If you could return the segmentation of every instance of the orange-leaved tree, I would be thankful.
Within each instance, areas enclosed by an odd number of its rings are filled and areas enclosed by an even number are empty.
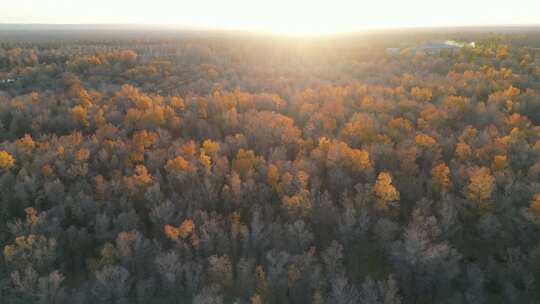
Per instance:
[[[387,210],[391,204],[395,204],[399,202],[400,196],[399,192],[392,184],[392,178],[390,174],[386,172],[381,172],[378,176],[375,184],[373,190],[376,197],[377,201],[376,207],[381,210]]]

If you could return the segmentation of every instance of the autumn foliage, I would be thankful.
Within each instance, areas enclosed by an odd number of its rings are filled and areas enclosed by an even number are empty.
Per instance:
[[[0,169],[7,170],[12,168],[15,164],[15,160],[12,155],[5,151],[0,151]]]
[[[488,208],[493,192],[495,188],[495,180],[491,173],[489,168],[483,167],[477,167],[472,169],[469,173],[470,182],[467,188],[467,196],[469,200],[481,208]]]
[[[398,191],[392,184],[392,179],[389,173],[385,172],[381,172],[378,176],[375,184],[373,189],[374,193],[377,198],[377,207],[382,210],[388,209],[390,204],[394,203],[399,201],[400,195]]]
[[[419,303],[540,303],[540,36],[537,31],[515,28],[503,35],[481,31],[398,31],[330,36],[305,39],[241,33],[227,34],[174,31],[76,31],[32,34],[22,31],[0,31],[0,303],[196,303],[270,303],[408,304]],[[454,38],[464,47],[425,48]]]

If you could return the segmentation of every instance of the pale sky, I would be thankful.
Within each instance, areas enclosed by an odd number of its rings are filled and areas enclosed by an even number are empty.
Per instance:
[[[0,23],[92,24],[160,24],[184,26],[267,31],[281,33],[329,33],[381,28],[432,26],[494,25],[540,25],[540,0],[346,0],[330,0],[326,1],[310,0],[132,0],[0,0]]]

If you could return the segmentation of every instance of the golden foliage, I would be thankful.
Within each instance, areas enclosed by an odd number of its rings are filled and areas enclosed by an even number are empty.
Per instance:
[[[376,137],[375,121],[371,116],[363,113],[356,113],[350,120],[343,128],[341,134],[344,140],[348,143],[352,145],[363,143],[369,143],[373,141]]]
[[[171,174],[178,173],[185,173],[193,171],[192,165],[181,156],[178,156],[175,158],[167,161],[165,168],[166,171]]]
[[[469,104],[469,99],[465,97],[459,96],[449,96],[445,98],[444,105],[443,105],[446,110],[449,111],[460,114],[464,112]]]
[[[33,151],[36,146],[36,144],[32,138],[32,136],[28,134],[25,134],[25,136],[16,141],[16,146],[17,150],[27,154],[29,154]]]
[[[424,134],[419,134],[415,136],[415,141],[418,146],[425,148],[429,148],[434,147],[437,143],[435,139],[428,135]]]
[[[21,265],[27,265],[35,261],[36,258],[47,259],[49,255],[53,255],[57,244],[55,239],[53,238],[48,239],[41,235],[30,234],[28,235],[19,236],[15,238],[15,243],[4,247],[4,257],[6,262]]]
[[[164,125],[166,121],[165,118],[165,114],[163,108],[159,106],[156,106],[152,108],[147,110],[146,110],[142,116],[142,120],[141,122],[143,126],[147,128],[154,129],[158,128]]]
[[[135,169],[135,173],[134,177],[136,178],[137,184],[141,185],[142,186],[146,186],[152,183],[153,182],[153,178],[152,177],[148,172],[145,166],[143,165],[137,165]]]
[[[180,147],[180,153],[186,160],[190,161],[196,158],[197,152],[197,148],[194,141],[189,141],[185,143]]]
[[[413,87],[411,90],[411,96],[418,101],[425,102],[429,102],[432,98],[433,95],[431,89],[427,88]]]
[[[292,196],[288,196],[286,195],[282,197],[282,202],[284,207],[290,212],[295,212],[301,215],[307,215],[310,210],[311,210],[312,204],[311,200],[309,196],[309,191],[302,188],[299,192]]]
[[[250,171],[254,168],[254,166],[256,159],[254,152],[250,150],[239,149],[239,150],[236,157],[233,161],[233,168],[239,175],[244,176]]]
[[[531,123],[527,117],[519,114],[518,113],[514,113],[508,117],[505,121],[509,128],[512,129],[516,128],[518,129],[525,130],[529,128]]]
[[[489,207],[489,201],[491,198],[492,193],[495,188],[495,180],[491,173],[489,168],[483,167],[475,167],[469,172],[470,182],[467,188],[467,195],[468,199],[477,205],[478,207],[483,209]]]
[[[140,122],[142,120],[143,112],[138,110],[134,108],[129,108],[131,109],[128,109],[126,114],[124,118],[124,124],[127,128],[132,129],[130,128],[135,128]]]
[[[153,183],[153,178],[148,172],[144,165],[137,165],[134,174],[131,176],[126,178],[126,185],[128,189],[131,193],[136,193],[140,191],[144,190]]]
[[[498,155],[494,156],[492,167],[494,171],[500,171],[506,169],[509,165],[506,155]]]
[[[211,157],[205,154],[204,150],[201,150],[200,156],[199,157],[199,161],[205,170],[206,173],[209,173],[211,169],[212,164]]]
[[[85,108],[79,105],[72,108],[72,117],[75,122],[80,125],[84,127],[88,127],[89,125],[88,117],[87,112]]]
[[[88,160],[90,155],[90,151],[88,149],[84,148],[83,148],[76,151],[75,156],[75,160],[78,162],[83,162]]]
[[[189,219],[187,219],[183,221],[179,228],[179,231],[180,237],[184,239],[188,237],[193,231],[195,227],[193,220]]]
[[[331,142],[328,138],[324,137],[320,137],[319,140],[318,146],[321,151],[322,151],[324,155],[327,155],[328,152],[331,144]]]
[[[0,169],[7,170],[13,168],[15,164],[15,160],[12,155],[5,151],[0,151]]]
[[[371,167],[371,163],[370,161],[369,154],[367,151],[355,149],[351,149],[349,157],[350,167],[351,167],[353,171],[362,171],[367,169]]]
[[[122,101],[126,99],[135,106],[137,110],[146,110],[151,108],[153,104],[153,100],[150,97],[140,93],[138,89],[130,85],[123,85],[121,90],[117,91],[115,95],[118,99],[119,97]]]
[[[217,142],[208,139],[204,141],[202,145],[202,149],[205,153],[205,154],[215,158],[220,149],[220,144]]]
[[[394,118],[388,123],[388,127],[392,130],[400,131],[405,133],[409,133],[412,129],[412,126],[409,120],[399,117],[398,118]]]
[[[182,111],[185,109],[185,104],[184,100],[180,97],[175,96],[171,96],[169,102],[170,104],[174,109]]]
[[[433,167],[431,171],[431,175],[433,179],[435,185],[439,191],[444,192],[448,191],[449,190],[451,186],[450,177],[449,178],[450,171],[448,167],[443,163],[441,163]]]
[[[229,176],[228,180],[228,184],[224,188],[225,192],[230,191],[231,191],[234,196],[238,198],[241,196],[242,181],[241,181],[240,177],[236,172],[232,172]]]
[[[158,137],[156,133],[144,131],[138,131],[140,132],[135,132],[133,136],[133,143],[136,150],[140,151],[152,145],[157,141]]]
[[[172,226],[168,224],[167,223],[164,227],[164,233],[166,237],[172,240],[178,240],[180,235],[180,229]]]
[[[468,158],[472,155],[472,150],[470,146],[468,144],[460,142],[456,146],[455,154],[459,160],[464,160]]]
[[[270,164],[267,174],[267,180],[270,185],[272,188],[277,189],[280,176],[279,170],[277,166],[272,164],[271,166]]]
[[[361,172],[371,168],[371,163],[368,152],[363,150],[350,148],[346,143],[342,142],[330,142],[326,156],[326,165],[331,168],[339,166],[353,172]]]
[[[421,118],[417,121],[419,128],[424,129],[430,126],[439,126],[445,123],[448,117],[447,111],[442,110],[433,106],[431,106],[425,109],[420,112]]]
[[[134,161],[144,161],[144,156],[145,148],[152,146],[156,142],[158,138],[157,133],[149,132],[145,131],[139,131],[134,133],[132,141],[133,147],[133,151],[131,154],[131,159]]]
[[[509,54],[509,50],[508,46],[499,46],[496,51],[496,56],[497,60],[504,60],[508,58]]]
[[[467,126],[463,131],[459,138],[459,140],[463,142],[467,142],[472,140],[477,137],[478,133],[478,130],[475,128],[471,126]]]
[[[373,191],[377,199],[377,208],[381,210],[387,210],[390,203],[399,201],[400,195],[398,191],[392,184],[392,179],[389,173],[385,172],[381,172],[378,176],[376,182],[374,186]]]

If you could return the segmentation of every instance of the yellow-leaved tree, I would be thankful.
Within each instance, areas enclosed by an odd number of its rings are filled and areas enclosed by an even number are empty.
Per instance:
[[[4,170],[8,170],[15,166],[15,160],[12,155],[5,151],[0,151],[0,169]]]
[[[448,167],[443,163],[441,163],[432,168],[431,173],[432,178],[435,186],[440,192],[446,192],[450,189],[451,185],[450,176],[449,178],[450,171]]]
[[[399,203],[400,195],[398,191],[392,184],[392,179],[389,173],[385,172],[381,172],[378,176],[375,185],[373,189],[375,195],[377,199],[376,207],[381,210],[387,210],[390,204],[395,203]]]
[[[79,125],[80,125],[84,127],[88,127],[89,125],[88,116],[87,112],[85,108],[79,105],[75,106],[72,110],[72,116],[74,121]]]
[[[486,167],[474,167],[469,173],[470,181],[467,187],[467,196],[469,200],[475,204],[478,208],[482,209],[486,209],[490,207],[490,202],[492,194],[495,188],[495,179],[492,175],[490,169]]]

